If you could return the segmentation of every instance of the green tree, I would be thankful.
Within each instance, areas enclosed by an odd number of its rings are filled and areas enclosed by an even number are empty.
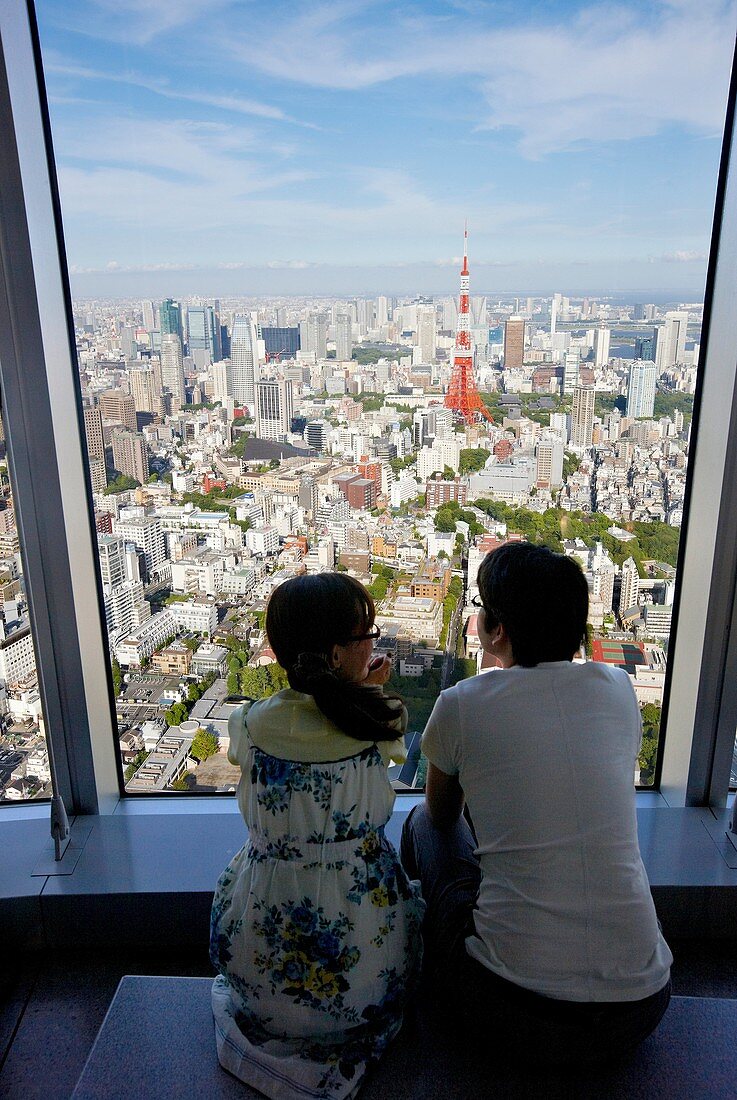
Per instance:
[[[189,754],[201,762],[218,752],[219,744],[217,736],[209,732],[202,728],[199,728],[194,737]]]
[[[483,448],[465,448],[460,451],[460,474],[463,475],[481,470],[485,467],[486,461],[491,457],[491,452]]]
[[[169,727],[180,725],[182,721],[186,720],[188,713],[188,708],[183,702],[176,702],[170,709],[165,712],[165,719]]]
[[[638,765],[640,769],[640,783],[644,785],[652,785],[656,763],[661,715],[661,707],[653,703],[647,703],[641,709],[643,732],[642,741],[638,758]]]
[[[112,670],[112,676],[114,692],[114,696],[117,698],[120,694],[122,683],[122,677],[120,665],[115,657],[113,657],[111,666]]]
[[[119,493],[128,490],[139,487],[141,483],[135,479],[125,474],[120,474],[107,485],[104,491],[105,496]]]

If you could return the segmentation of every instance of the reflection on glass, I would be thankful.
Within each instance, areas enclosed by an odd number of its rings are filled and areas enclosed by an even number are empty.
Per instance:
[[[410,714],[407,764],[394,770],[398,787],[422,786],[425,769],[418,738],[440,688],[486,669],[471,601],[481,558],[506,539],[530,539],[577,557],[589,581],[592,608],[584,658],[625,668],[642,708],[644,740],[634,780],[650,785],[656,762],[699,355],[706,258],[734,29],[734,10],[715,4],[707,37],[698,14],[678,5],[656,13],[632,5],[618,30],[567,3],[507,11],[405,12],[401,4],[335,12],[328,25],[291,4],[254,5],[248,34],[233,19],[226,48],[205,4],[147,12],[74,0],[38,4],[71,273],[79,366],[124,773],[128,791],[231,789],[238,777],[226,759],[229,694],[263,696],[284,686],[263,632],[264,605],[273,586],[297,570],[348,569],[372,587],[382,639]],[[675,89],[671,77],[687,65],[691,84]]]
[[[51,777],[28,609],[21,552],[8,470],[4,429],[0,420],[0,802],[12,802],[51,797]]]

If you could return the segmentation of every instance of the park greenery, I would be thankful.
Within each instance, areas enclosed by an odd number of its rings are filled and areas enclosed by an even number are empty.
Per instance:
[[[258,699],[268,697],[289,686],[286,673],[278,664],[274,663],[254,668],[247,664],[247,653],[234,649],[228,660],[227,690],[230,695],[243,695],[253,699]]]
[[[441,649],[445,647],[449,626],[451,620],[463,591],[463,583],[460,577],[454,576],[450,582],[448,592],[443,601],[443,624],[439,643]]]
[[[569,512],[558,508],[550,508],[541,514],[488,499],[480,499],[474,502],[474,507],[485,512],[496,521],[506,524],[509,532],[523,534],[530,542],[547,545],[556,552],[561,552],[562,540],[580,539],[591,549],[598,539],[617,565],[621,566],[627,558],[632,557],[637,565],[641,577],[647,576],[644,561],[656,561],[675,567],[677,563],[680,534],[680,529],[658,521],[640,521],[628,522],[622,526],[635,537],[624,542],[607,533],[615,521],[602,513]]]
[[[401,357],[406,356],[411,354],[411,348],[399,345],[390,347],[384,346],[358,346],[353,348],[352,355],[353,360],[362,365],[369,365],[376,364],[380,359],[385,359],[398,361]]]
[[[464,448],[460,451],[459,474],[463,475],[476,472],[484,468],[487,461],[491,456],[491,452],[484,448]]]
[[[111,495],[136,488],[140,487],[140,482],[134,478],[121,473],[108,483],[104,491],[104,495]]]

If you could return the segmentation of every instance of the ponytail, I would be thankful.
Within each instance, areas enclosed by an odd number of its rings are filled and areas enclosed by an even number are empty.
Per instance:
[[[402,714],[404,707],[398,695],[386,695],[375,687],[338,679],[323,655],[310,652],[302,652],[287,670],[289,684],[293,689],[313,696],[320,711],[346,734],[358,740],[369,741],[393,741],[402,733],[401,728],[397,728],[397,720]]]

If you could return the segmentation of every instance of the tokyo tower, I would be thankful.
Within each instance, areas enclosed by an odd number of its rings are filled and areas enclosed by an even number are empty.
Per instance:
[[[475,381],[473,369],[473,353],[470,328],[469,277],[467,250],[467,228],[464,228],[464,255],[461,279],[457,330],[450,385],[444,399],[444,406],[451,409],[469,425],[484,418],[493,422],[493,418],[482,401]]]

